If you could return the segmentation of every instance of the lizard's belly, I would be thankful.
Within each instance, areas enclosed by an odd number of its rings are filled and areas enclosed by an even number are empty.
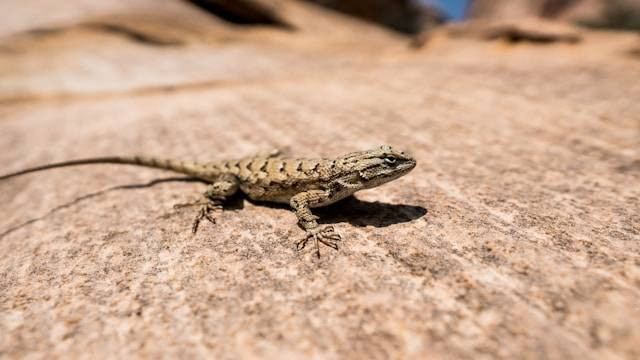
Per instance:
[[[312,186],[306,187],[284,188],[276,186],[263,188],[261,187],[242,186],[241,189],[251,200],[289,204],[292,197],[302,192],[312,190],[318,190],[318,187]],[[314,208],[326,206],[334,203],[347,197],[352,195],[355,191],[348,189],[343,189],[333,194],[323,201],[309,204],[309,207]]]
[[[311,190],[319,190],[322,188],[316,184],[306,184],[295,186],[285,186],[281,184],[273,184],[269,186],[262,186],[251,184],[244,184],[239,187],[251,200],[289,204],[292,197],[300,193]],[[353,194],[353,192],[348,189],[342,189],[341,191],[331,194],[331,196],[324,200],[316,203],[309,204],[311,208],[326,206],[336,202]]]
[[[306,189],[290,188],[274,185],[265,187],[251,184],[240,185],[240,190],[248,196],[251,200],[271,202],[289,204],[292,197],[298,193],[308,190]]]

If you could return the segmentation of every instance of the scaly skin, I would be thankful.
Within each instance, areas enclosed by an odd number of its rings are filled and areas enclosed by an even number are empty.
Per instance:
[[[403,176],[416,166],[415,158],[385,145],[371,150],[351,153],[334,159],[302,159],[282,158],[277,151],[264,155],[218,163],[197,163],[166,160],[142,156],[126,157],[110,157],[86,159],[50,164],[0,176],[0,180],[5,180],[16,176],[47,169],[88,164],[110,163],[143,166],[173,171],[191,176],[210,183],[201,200],[194,203],[175,205],[179,207],[196,205],[200,207],[191,230],[196,232],[202,219],[215,223],[215,219],[211,215],[212,211],[222,209],[222,205],[227,198],[240,190],[253,200],[290,204],[297,216],[299,224],[307,235],[295,244],[298,250],[304,249],[309,240],[314,240],[316,247],[316,254],[320,257],[319,242],[337,250],[341,238],[331,226],[319,227],[316,216],[311,212],[311,208],[326,206],[349,196],[360,190],[375,187]]]

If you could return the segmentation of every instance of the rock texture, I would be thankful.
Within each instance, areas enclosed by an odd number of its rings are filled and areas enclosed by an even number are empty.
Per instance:
[[[130,357],[241,358],[483,358],[632,359],[640,357],[640,102],[640,45],[636,34],[571,30],[581,38],[576,42],[508,41],[480,36],[452,36],[450,30],[434,31],[420,49],[410,48],[408,39],[302,2],[279,1],[274,11],[293,28],[234,24],[180,1],[4,1],[1,14],[12,13],[10,21],[0,23],[0,173],[52,161],[99,155],[142,153],[202,161],[247,155],[277,147],[300,156],[333,155],[386,143],[414,152],[419,166],[404,178],[318,212],[323,222],[333,224],[345,240],[339,252],[326,249],[318,261],[309,249],[298,254],[292,245],[301,234],[290,211],[235,198],[214,227],[206,223],[195,237],[190,234],[191,211],[174,211],[171,205],[197,197],[206,185],[149,169],[104,165],[55,170],[0,182],[0,356],[8,358]]]

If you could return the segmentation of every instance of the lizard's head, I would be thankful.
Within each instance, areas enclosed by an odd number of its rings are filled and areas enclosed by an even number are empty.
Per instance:
[[[359,177],[362,181],[366,188],[375,187],[398,178],[404,175],[413,169],[416,165],[416,160],[411,156],[401,151],[395,149],[387,145],[384,145],[374,149],[350,154],[343,156],[343,161],[354,165],[353,171],[357,171]]]

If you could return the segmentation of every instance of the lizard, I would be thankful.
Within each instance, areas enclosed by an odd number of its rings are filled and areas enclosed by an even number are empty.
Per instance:
[[[316,254],[320,257],[320,243],[337,250],[341,237],[332,226],[320,227],[318,221],[319,217],[312,213],[311,208],[326,206],[352,195],[358,191],[376,187],[405,175],[416,166],[416,160],[410,155],[387,145],[383,145],[370,150],[354,152],[334,158],[284,158],[277,149],[269,153],[241,159],[207,163],[188,162],[144,156],[121,156],[89,158],[55,163],[26,169],[0,176],[0,181],[34,172],[55,168],[91,164],[120,164],[141,166],[182,173],[210,184],[198,201],[173,206],[176,208],[200,206],[190,230],[195,234],[201,221],[205,219],[215,224],[212,212],[222,210],[224,202],[239,190],[252,200],[289,204],[297,216],[298,224],[306,233],[295,245],[297,250],[302,250],[311,239],[315,242]]]

